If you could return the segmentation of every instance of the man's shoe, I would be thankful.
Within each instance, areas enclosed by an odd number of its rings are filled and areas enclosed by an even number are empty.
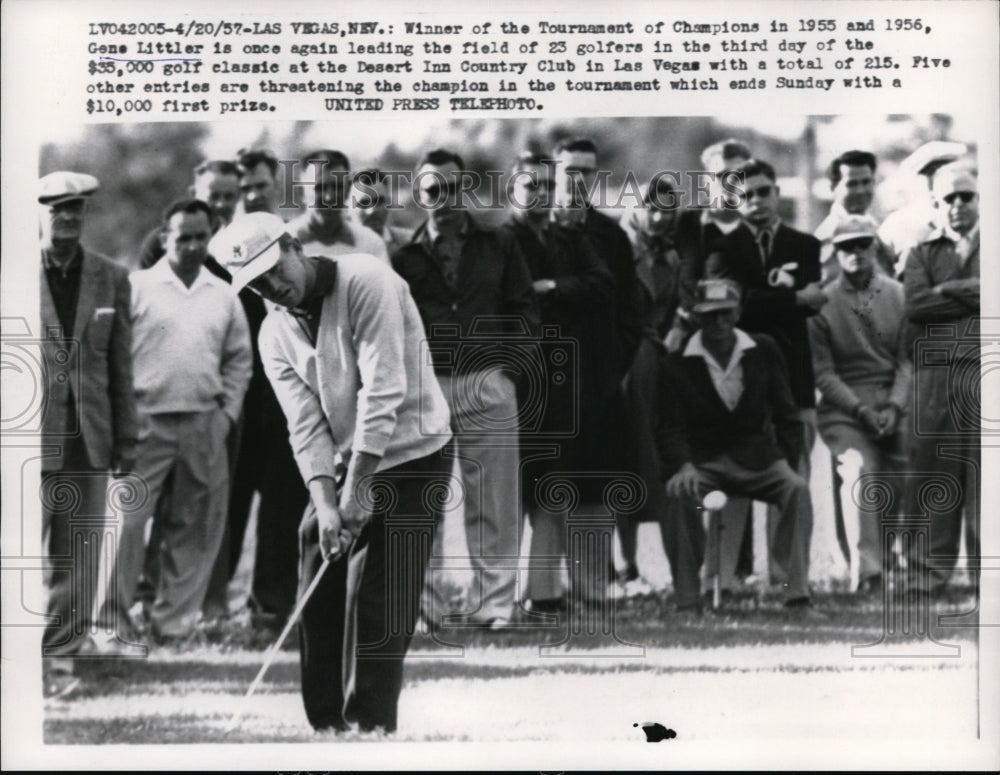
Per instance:
[[[653,594],[655,590],[651,584],[640,575],[639,577],[626,581],[624,585],[624,593],[626,598],[630,598],[642,596],[647,596]]]
[[[251,613],[250,621],[252,628],[257,631],[272,634],[277,634],[281,632],[287,619],[275,613],[255,611]]]
[[[532,613],[547,614],[558,614],[567,612],[567,603],[565,598],[550,598],[548,599],[532,599],[528,601],[527,606],[528,610]]]
[[[181,649],[186,649],[202,647],[208,644],[207,639],[203,632],[197,629],[193,629],[188,632],[175,634],[167,633],[161,633],[154,630],[152,633],[151,640],[153,644],[159,647],[165,647]]]
[[[203,607],[201,616],[203,621],[208,622],[218,622],[230,619],[231,614],[227,606],[218,604],[208,604]]]
[[[871,597],[882,597],[883,591],[883,577],[880,573],[865,578],[860,581],[856,594],[860,596]]]
[[[799,597],[787,600],[784,604],[785,611],[799,621],[806,622],[821,622],[828,621],[828,616],[814,608],[810,598],[808,597]]]
[[[123,641],[110,636],[88,638],[89,645],[85,654],[89,656],[128,658],[143,657],[148,656],[149,646],[140,640],[134,641]]]
[[[701,601],[679,604],[675,604],[675,613],[679,616],[687,618],[699,618],[703,616],[705,608]]]

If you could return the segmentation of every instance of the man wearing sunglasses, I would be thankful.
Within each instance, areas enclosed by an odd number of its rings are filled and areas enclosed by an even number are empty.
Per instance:
[[[906,469],[906,415],[912,381],[912,363],[906,348],[902,285],[876,269],[877,238],[875,221],[863,215],[849,215],[837,224],[830,239],[841,275],[825,287],[829,302],[808,323],[817,387],[822,396],[818,408],[819,434],[836,459],[852,449],[861,455],[860,475],[867,476],[889,473],[884,483],[893,491],[893,514],[902,510],[899,473]],[[859,511],[858,505],[866,499],[849,498],[842,503],[845,513],[852,508],[858,521],[859,593],[881,596],[883,580],[882,528],[879,513]],[[854,483],[845,481],[845,485],[850,491]]]
[[[109,474],[129,474],[134,464],[138,433],[131,351],[130,284],[127,269],[81,246],[88,201],[100,185],[93,175],[59,170],[39,180],[40,286],[40,317],[44,339],[41,346],[45,364],[40,437],[49,454],[41,459],[43,545],[46,556],[73,565],[47,574],[49,620],[42,638],[44,693],[48,696],[65,696],[77,686],[72,657],[90,648],[86,635],[92,623],[103,531],[74,525],[74,518],[107,516],[106,494]],[[58,492],[72,491],[76,498],[60,499]]]
[[[941,592],[948,583],[958,552],[964,513],[967,554],[972,561],[979,557],[979,490],[981,414],[979,388],[981,354],[979,333],[980,287],[979,195],[975,172],[958,164],[941,167],[933,178],[932,190],[936,206],[943,215],[943,226],[909,253],[904,271],[905,311],[912,327],[916,389],[915,430],[912,458],[913,471],[940,473],[945,486],[958,487],[958,496],[944,509],[921,503],[920,488],[914,488],[908,514],[930,513],[930,535],[926,552],[910,552],[911,576],[918,586],[928,583],[931,595]]]
[[[826,297],[820,286],[820,242],[813,236],[796,230],[783,223],[778,213],[780,193],[774,168],[765,161],[752,160],[734,170],[742,179],[739,209],[744,224],[714,244],[707,259],[706,276],[735,280],[744,291],[743,309],[739,324],[746,332],[766,334],[773,338],[783,355],[788,369],[793,397],[800,411],[804,436],[798,470],[808,483],[810,476],[809,460],[816,434],[815,383],[806,320],[826,304]],[[799,515],[804,522],[803,528],[784,535],[776,533],[779,517],[772,508],[768,518],[772,539],[770,556],[773,582],[783,583],[795,555],[804,555],[808,564],[812,525],[812,510]],[[808,598],[792,601],[793,605],[808,603]]]
[[[374,256],[388,265],[389,257],[385,243],[377,233],[350,217],[351,177],[349,160],[341,151],[325,149],[309,153],[303,159],[306,177],[314,181],[307,212],[289,222],[290,233],[300,241],[306,254],[331,258],[347,254],[362,254]]]
[[[406,280],[421,315],[431,349],[434,371],[449,402],[464,487],[464,517],[473,578],[470,609],[462,623],[495,630],[506,628],[514,617],[517,570],[511,563],[519,555],[520,523],[518,424],[516,385],[510,374],[519,372],[518,343],[537,334],[538,311],[528,267],[517,243],[507,231],[484,228],[470,214],[472,176],[466,172],[462,158],[454,152],[440,149],[429,152],[418,166],[413,183],[418,204],[427,214],[427,221],[416,230],[413,239],[392,257],[393,268]],[[437,599],[425,613],[434,623],[446,611]],[[429,577],[431,598],[439,592]]]
[[[967,145],[959,142],[935,140],[921,145],[899,164],[897,174],[913,179],[922,178],[920,185],[909,185],[911,195],[907,204],[885,216],[878,230],[880,240],[894,260],[897,276],[901,277],[906,257],[911,249],[928,238],[941,224],[942,212],[935,207],[933,192],[933,178],[939,169],[956,161],[967,154]]]

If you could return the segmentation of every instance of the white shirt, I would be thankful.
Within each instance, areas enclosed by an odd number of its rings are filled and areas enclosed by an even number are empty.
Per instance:
[[[743,222],[741,218],[737,218],[731,221],[722,220],[718,220],[713,217],[711,210],[706,209],[702,211],[700,220],[702,225],[714,224],[720,231],[723,235],[727,235],[736,230]]]
[[[701,331],[697,331],[689,340],[684,352],[684,357],[702,357],[706,363],[714,386],[719,396],[730,411],[734,411],[742,395],[744,388],[742,361],[743,352],[756,346],[754,341],[746,332],[735,328],[736,343],[727,366],[723,367],[704,347],[701,337]]]
[[[199,412],[222,407],[235,422],[239,419],[242,403],[253,370],[249,326],[238,298],[228,284],[203,267],[190,287],[185,286],[164,257],[151,268],[131,273],[132,350],[134,387],[139,410],[146,413]]]

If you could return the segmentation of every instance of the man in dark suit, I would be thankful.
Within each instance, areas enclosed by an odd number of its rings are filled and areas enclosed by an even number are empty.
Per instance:
[[[643,324],[636,270],[629,238],[615,220],[596,209],[604,199],[607,170],[598,170],[596,145],[587,138],[561,140],[553,149],[554,177],[552,218],[561,226],[582,232],[611,274],[614,282],[610,322],[592,343],[605,365],[591,395],[584,397],[580,409],[580,425],[588,431],[577,440],[580,470],[589,474],[577,481],[581,503],[576,513],[599,518],[606,513],[602,492],[609,477],[640,474],[640,447],[636,428],[646,421],[643,412],[628,407],[622,382],[631,367],[643,335]],[[608,557],[607,578],[580,579],[583,563],[572,563],[570,586],[581,590],[588,603],[600,603],[618,591],[611,581],[615,578],[613,557]],[[615,521],[631,518],[618,514]],[[603,565],[605,557],[592,560]]]
[[[698,284],[691,312],[701,327],[689,340],[683,351],[670,353],[659,376],[657,437],[663,474],[676,536],[670,547],[677,610],[701,609],[699,571],[704,556],[705,534],[699,513],[700,498],[712,490],[748,496],[774,504],[780,510],[779,535],[787,536],[791,548],[785,592],[786,606],[800,611],[809,607],[808,570],[808,544],[800,538],[812,515],[808,483],[791,468],[801,454],[802,426],[791,394],[781,352],[769,336],[747,334],[735,326],[741,314],[739,286],[728,280],[706,280]]]
[[[557,327],[560,340],[574,342],[575,361],[567,381],[531,395],[526,382],[519,409],[522,418],[540,410],[540,418],[531,433],[522,428],[521,463],[522,498],[531,522],[530,562],[523,590],[533,612],[555,613],[566,609],[562,567],[552,567],[551,559],[565,556],[568,548],[567,513],[553,510],[541,491],[548,475],[579,469],[579,448],[589,448],[587,437],[597,423],[581,424],[571,439],[566,434],[575,424],[574,406],[592,406],[606,380],[605,337],[611,328],[613,285],[612,274],[579,228],[562,226],[553,220],[549,202],[550,165],[539,154],[522,152],[513,168],[508,189],[511,216],[503,228],[518,243],[528,266],[543,328]],[[545,444],[559,449],[556,456],[546,457],[543,451]]]
[[[47,377],[43,387],[45,402],[41,433],[42,445],[55,451],[42,460],[43,541],[46,555],[61,566],[49,575],[47,615],[52,618],[43,635],[45,691],[48,695],[66,695],[76,686],[71,657],[89,648],[87,633],[92,623],[103,528],[94,529],[93,519],[106,517],[107,473],[130,473],[135,457],[137,423],[131,360],[130,285],[126,269],[80,245],[87,201],[100,185],[95,177],[62,170],[42,177],[39,191],[41,251],[40,307]],[[78,556],[74,546],[86,547]],[[59,497],[69,491],[77,497]],[[75,523],[81,517],[90,523]]]
[[[788,368],[793,399],[799,408],[804,433],[801,456],[795,466],[808,483],[810,476],[809,458],[816,438],[815,382],[806,320],[826,303],[827,298],[820,285],[820,242],[813,236],[788,227],[778,216],[779,191],[773,166],[760,160],[752,160],[735,169],[744,181],[740,187],[740,212],[744,224],[712,246],[707,260],[706,277],[732,279],[742,287],[744,297],[739,325],[744,331],[769,335],[781,351]],[[771,552],[772,579],[781,584],[788,572],[788,536],[777,536],[771,542],[780,550]],[[776,531],[778,515],[772,509],[768,519],[770,536]],[[808,551],[812,528],[811,518],[803,537]]]
[[[674,228],[674,243],[680,259],[679,282],[679,308],[669,335],[667,346],[672,351],[677,350],[694,328],[689,316],[697,282],[704,278],[706,261],[710,247],[721,238],[739,227],[741,222],[736,200],[732,196],[731,187],[723,188],[728,172],[750,160],[753,155],[747,145],[732,137],[712,144],[704,149],[700,158],[707,187],[698,186],[698,194],[707,190],[709,197],[708,203],[695,199],[693,206],[679,213]]]

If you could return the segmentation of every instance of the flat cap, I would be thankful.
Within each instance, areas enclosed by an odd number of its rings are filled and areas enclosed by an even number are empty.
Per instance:
[[[89,174],[66,171],[56,171],[42,177],[39,181],[38,201],[42,204],[53,205],[77,199],[85,199],[94,193],[99,187],[99,182],[97,178]]]
[[[901,168],[914,174],[925,175],[932,174],[940,165],[954,161],[967,153],[967,146],[961,142],[941,141],[931,141],[921,146],[901,162]]]

